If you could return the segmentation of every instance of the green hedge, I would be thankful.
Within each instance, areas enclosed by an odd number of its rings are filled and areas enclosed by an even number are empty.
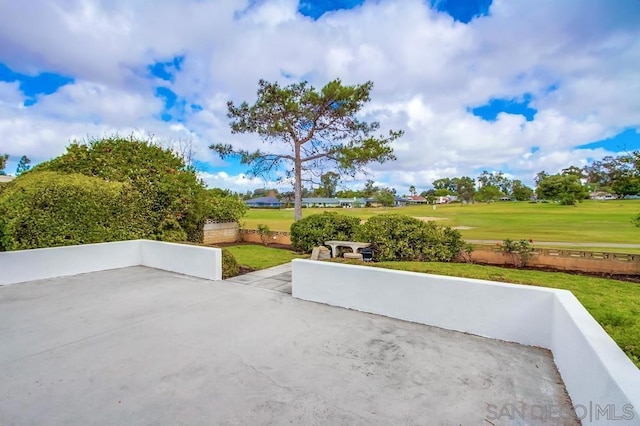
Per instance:
[[[32,171],[15,180],[0,193],[0,250],[14,250],[93,243],[144,238],[150,238],[154,232],[149,220],[143,213],[149,209],[147,201],[128,184],[117,182],[107,182],[102,179],[76,174],[61,174],[53,172],[38,172]]]
[[[209,194],[193,169],[185,165],[183,160],[170,150],[157,145],[153,142],[134,138],[124,138],[117,135],[81,143],[75,142],[69,145],[65,154],[38,165],[31,172],[47,171],[69,174],[76,173],[110,182],[120,182],[128,184],[136,190],[148,203],[146,210],[141,212],[152,226],[154,239],[174,241],[187,239],[196,242],[202,242],[202,225],[206,219],[227,220],[238,220],[246,211],[244,204],[236,200],[221,200]]]
[[[355,237],[357,241],[371,243],[374,250],[374,258],[379,261],[450,261],[456,258],[464,246],[464,241],[459,232],[448,227],[442,227],[430,222],[425,222],[412,217],[396,214],[385,214],[372,217],[359,227]]]
[[[334,212],[325,212],[321,214],[310,215],[292,224],[290,230],[290,236],[293,249],[298,252],[310,253],[314,247],[324,245],[324,241],[329,240],[341,240],[352,241],[360,223],[360,219],[355,217],[342,215]]]

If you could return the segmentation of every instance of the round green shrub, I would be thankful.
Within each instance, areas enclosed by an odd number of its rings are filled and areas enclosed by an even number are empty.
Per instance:
[[[292,224],[290,230],[290,235],[293,249],[298,252],[310,253],[314,247],[324,245],[324,241],[331,240],[341,240],[352,241],[361,220],[356,217],[343,215],[333,212],[325,212],[321,214],[310,215]]]
[[[370,218],[367,222],[360,226],[356,235],[356,241],[372,243],[375,259],[381,261],[450,261],[456,258],[464,246],[464,241],[459,232],[448,227],[441,227],[432,222],[425,222],[412,217],[396,214],[385,214]]]
[[[226,249],[222,249],[222,278],[225,279],[233,277],[239,275],[239,265],[237,261],[233,255],[230,251]]]
[[[143,213],[148,207],[146,199],[128,184],[119,182],[108,182],[103,179],[76,174],[31,171],[15,179],[0,195],[0,250],[16,250],[148,238],[154,233],[147,217]]]

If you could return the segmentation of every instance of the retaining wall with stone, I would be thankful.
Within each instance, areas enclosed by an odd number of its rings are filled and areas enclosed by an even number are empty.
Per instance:
[[[556,249],[535,249],[535,255],[527,262],[527,266],[547,268],[552,268],[558,270],[611,274],[632,275],[640,274],[640,255],[632,254]],[[492,247],[476,247],[470,257],[473,262],[497,265],[513,264],[512,256]]]

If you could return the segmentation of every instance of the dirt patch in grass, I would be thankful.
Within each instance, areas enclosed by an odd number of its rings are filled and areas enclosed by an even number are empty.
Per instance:
[[[427,222],[434,221],[446,220],[448,218],[436,217],[430,217],[418,216],[414,216],[416,219]]]

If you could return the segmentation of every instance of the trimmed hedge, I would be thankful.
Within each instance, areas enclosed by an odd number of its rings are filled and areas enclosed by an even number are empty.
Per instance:
[[[352,241],[360,224],[360,219],[356,217],[341,215],[334,212],[325,212],[321,214],[310,215],[292,224],[290,230],[290,235],[293,249],[298,252],[310,253],[314,247],[324,245],[324,241],[329,240],[341,240]]]
[[[450,261],[455,259],[463,248],[465,243],[459,232],[448,227],[441,227],[432,222],[425,222],[412,217],[396,214],[386,214],[372,217],[359,227],[355,237],[357,241],[372,243],[375,259],[379,261]]]
[[[107,182],[100,178],[86,176],[78,174],[61,174],[53,172],[40,172],[32,171],[15,180],[0,193],[0,250],[16,250],[148,238],[153,235],[153,229],[148,218],[142,213],[149,210],[147,201],[128,184],[117,182]]]

